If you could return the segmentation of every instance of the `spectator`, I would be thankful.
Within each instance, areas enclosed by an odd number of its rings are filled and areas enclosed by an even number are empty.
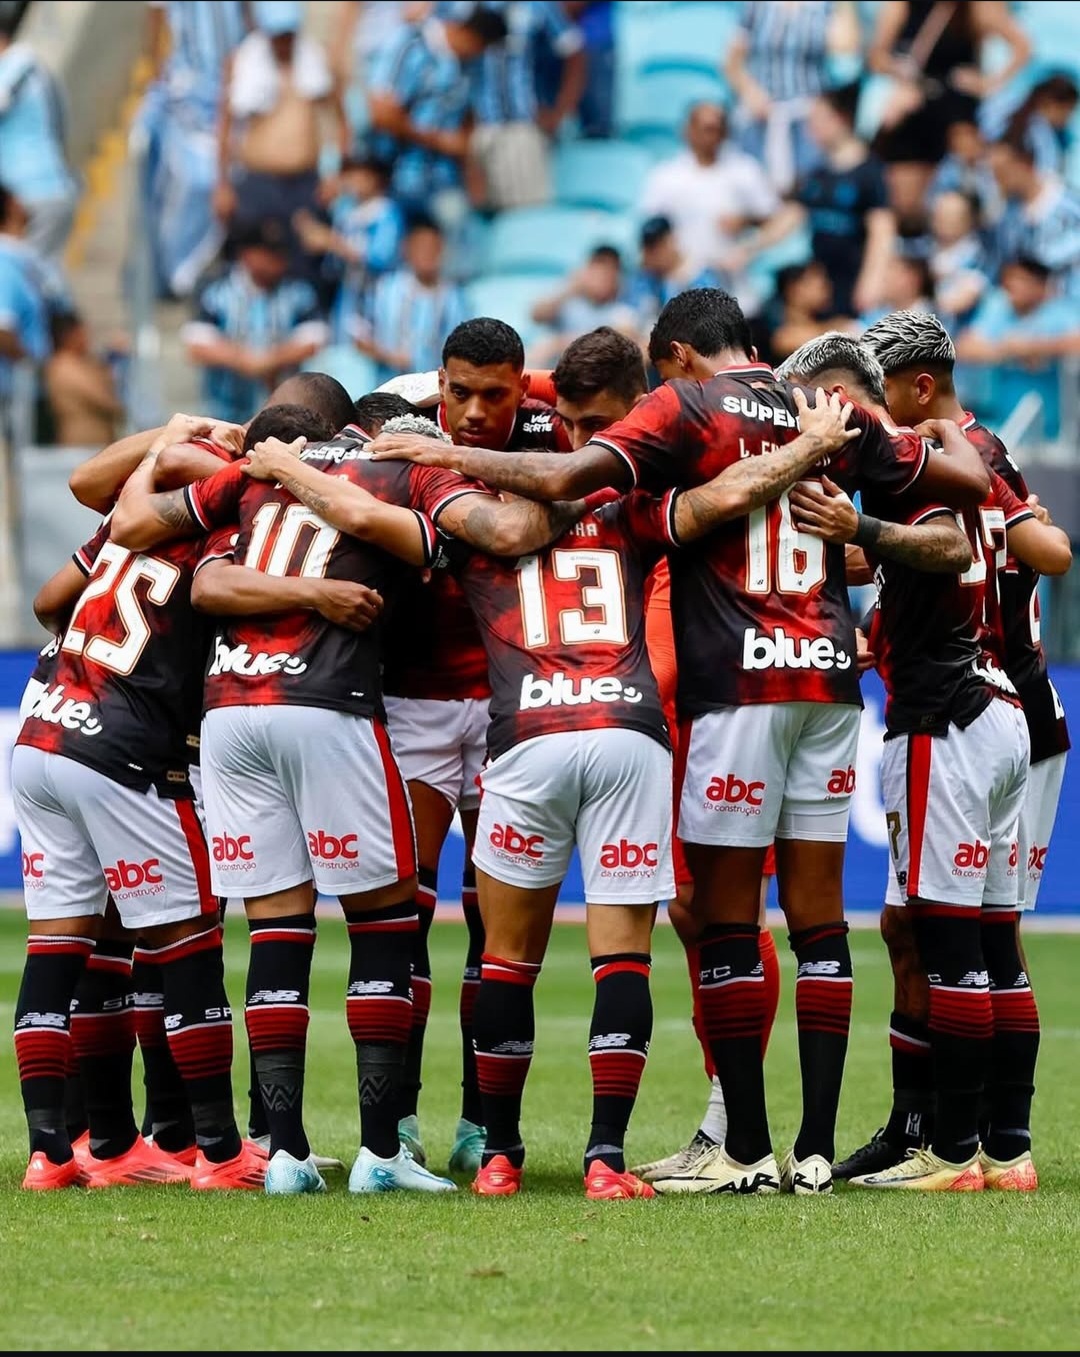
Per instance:
[[[367,294],[377,277],[398,266],[405,222],[400,208],[387,194],[390,178],[390,167],[373,157],[346,159],[334,184],[329,225],[303,210],[293,219],[305,248],[324,259],[326,274],[336,293],[332,309],[333,340],[336,344],[348,338],[345,328],[346,319],[363,311]]]
[[[14,378],[14,363],[25,360],[38,364],[45,359],[50,349],[48,302],[40,282],[40,277],[24,239],[28,223],[27,211],[13,193],[0,186],[0,434],[7,432]]]
[[[332,116],[341,158],[347,154],[350,140],[342,105],[321,46],[301,33],[302,6],[289,0],[254,0],[252,11],[256,27],[239,46],[229,64],[219,132],[219,181],[215,195],[215,208],[222,221],[277,219],[289,224],[288,239],[292,272],[314,279],[318,265],[305,251],[290,222],[299,209],[316,209],[322,146],[320,111]]]
[[[850,317],[877,307],[883,294],[886,268],[893,251],[896,232],[894,215],[888,207],[883,168],[854,131],[858,86],[824,92],[813,100],[807,125],[823,156],[823,164],[801,181],[792,200],[750,240],[740,244],[729,259],[729,268],[743,268],[754,256],[809,222],[813,256],[823,264],[832,282],[836,314]]]
[[[988,161],[988,147],[978,125],[974,122],[960,121],[951,125],[946,136],[947,153],[935,170],[928,193],[928,206],[943,192],[958,192],[970,197],[978,203],[978,218],[982,224],[991,223],[999,217],[1003,206],[1002,196]]]
[[[1055,289],[1080,299],[1080,198],[1054,174],[1039,172],[1035,162],[1035,153],[1030,143],[1022,136],[1003,139],[991,146],[990,162],[997,184],[1005,200],[1005,206],[991,233],[989,243],[992,270],[998,274],[1005,261],[1021,255],[1035,259],[1052,271]]]
[[[1030,59],[1030,43],[1003,0],[972,0],[967,4],[949,0],[887,0],[881,5],[868,60],[871,70],[895,78],[875,148],[888,168],[890,201],[906,233],[916,233],[924,221],[926,193],[935,169],[946,153],[948,128],[957,122],[976,122],[980,99],[1006,86]],[[992,37],[1008,46],[1008,60],[990,75],[981,69],[983,49]]]
[[[496,12],[476,6],[463,18],[442,19],[435,17],[404,27],[375,60],[367,96],[376,154],[393,164],[392,192],[405,209],[432,213],[446,226],[455,227],[463,215],[462,169],[468,150],[472,120],[470,109],[470,69],[488,47],[506,38],[506,22]]]
[[[113,371],[109,363],[92,352],[88,331],[81,316],[73,311],[54,314],[51,324],[52,353],[45,366],[45,385],[53,426],[53,441],[61,446],[102,448],[118,437],[120,422],[124,414],[124,405],[117,390]]]
[[[17,195],[28,215],[27,240],[46,262],[58,269],[73,223],[79,188],[65,153],[62,99],[57,82],[28,45],[14,40],[19,14],[13,10],[0,15],[0,183]]]
[[[962,362],[994,366],[993,379],[988,388],[997,421],[1006,418],[1024,396],[1033,391],[1042,399],[1044,435],[1052,439],[1060,432],[1060,359],[1080,353],[1080,328],[1072,301],[1053,295],[1051,270],[1036,258],[1021,256],[1006,263],[1002,271],[1000,287],[988,293],[968,328],[957,337],[957,356]]]
[[[640,234],[641,257],[638,267],[630,276],[626,289],[626,299],[636,313],[638,333],[647,336],[660,311],[672,297],[689,288],[718,287],[718,280],[711,270],[696,268],[684,255],[679,246],[671,220],[664,216],[653,216],[643,223]]]
[[[340,0],[337,6],[337,19],[331,52],[336,74],[342,86],[347,87],[357,76],[365,87],[379,53],[396,40],[404,25],[417,23],[426,18],[434,7],[430,0]]]
[[[1009,121],[1006,133],[1010,138],[1017,136],[1026,138],[1034,151],[1036,167],[1042,173],[1064,174],[1066,153],[1070,146],[1072,121],[1080,100],[1080,89],[1072,75],[1065,73],[1055,73],[1036,83]]]
[[[865,329],[886,315],[898,310],[910,310],[922,312],[934,312],[933,281],[928,260],[921,256],[894,254],[887,260],[880,305],[863,314],[859,319],[860,328]]]
[[[609,245],[601,245],[593,249],[585,266],[574,272],[557,292],[537,302],[532,309],[532,320],[549,328],[551,333],[537,343],[531,360],[535,366],[554,365],[565,346],[579,336],[600,326],[607,326],[637,338],[637,321],[633,307],[622,300],[623,284],[621,258],[617,249]]]
[[[288,276],[289,251],[284,225],[273,221],[235,226],[225,247],[232,262],[224,274],[201,289],[196,318],[184,327],[183,335],[189,357],[204,369],[203,396],[207,413],[221,420],[240,423],[249,420],[271,389],[327,343],[328,329],[320,315],[316,293],[308,282]]]
[[[740,28],[728,51],[724,65],[725,75],[738,100],[735,123],[743,149],[765,166],[770,179],[780,194],[785,195],[820,161],[820,152],[808,133],[806,122],[811,100],[831,83],[830,61],[857,61],[859,49],[859,20],[854,4],[819,0],[752,0],[744,5]],[[858,70],[847,71],[849,81]]]
[[[833,314],[833,290],[828,274],[819,261],[812,260],[788,266],[778,272],[776,282],[780,313],[772,332],[770,342],[771,358],[774,363],[786,358],[804,343],[827,330],[851,329],[851,321]]]
[[[977,229],[977,205],[963,193],[947,192],[935,198],[931,211],[931,231],[933,246],[928,260],[933,283],[934,308],[951,332],[967,321],[990,283],[985,268],[985,251]]]
[[[147,141],[140,188],[145,206],[143,221],[153,255],[159,294],[189,297],[198,280],[220,251],[224,233],[211,208],[218,167],[217,124],[224,75],[229,58],[248,32],[247,5],[241,0],[205,0],[197,5],[180,0],[148,0],[148,50],[157,74],[145,97],[138,119]]]
[[[566,118],[575,112],[585,87],[587,74],[584,36],[555,0],[537,0],[527,5],[511,0],[486,0],[485,8],[499,13],[507,29],[505,41],[487,46],[474,73],[473,107],[476,123],[471,142],[471,173],[470,196],[475,204],[489,211],[546,203],[551,197],[548,138],[556,135]],[[560,82],[551,106],[541,106],[538,91],[537,46],[542,37],[562,60]]]
[[[688,150],[654,167],[643,188],[641,211],[643,216],[663,215],[673,221],[679,245],[692,269],[719,269],[731,253],[739,233],[751,224],[763,222],[776,212],[781,202],[758,163],[728,141],[726,113],[718,104],[701,101],[691,107],[684,132]],[[763,300],[742,267],[727,278],[728,289],[737,297],[745,314],[756,314]]]
[[[443,278],[444,240],[442,230],[432,218],[415,218],[404,240],[404,266],[379,278],[374,287],[367,312],[346,322],[359,350],[374,359],[379,369],[376,385],[402,373],[431,371],[440,367],[442,346],[445,336],[467,317],[466,307],[460,287]]]
[[[561,8],[578,27],[584,37],[586,60],[586,78],[584,92],[578,104],[578,127],[581,135],[588,138],[611,138],[614,134],[614,103],[615,65],[614,4],[609,0],[563,0]],[[563,78],[564,60],[543,40],[538,47],[538,87],[542,104],[554,104]]]

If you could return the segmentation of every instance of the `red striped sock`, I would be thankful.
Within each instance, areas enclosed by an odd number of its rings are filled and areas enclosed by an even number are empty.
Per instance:
[[[525,1157],[520,1130],[521,1098],[533,1056],[535,1032],[533,990],[541,968],[539,964],[508,960],[485,953],[482,958],[481,981],[472,1018],[478,1080],[487,1135],[484,1163],[501,1153],[519,1166]]]
[[[847,923],[840,921],[813,927],[791,935],[790,942],[797,960],[796,1003],[803,1106],[802,1124],[794,1145],[795,1158],[802,1159],[816,1153],[831,1163],[835,1154],[834,1133],[849,1036],[853,986]]]
[[[585,1155],[585,1172],[594,1159],[598,1159],[619,1173],[625,1171],[623,1148],[627,1126],[636,1100],[651,1037],[653,1016],[649,982],[651,959],[648,955],[627,953],[592,957],[595,996],[589,1042],[589,1056],[593,1089],[592,1125]]]

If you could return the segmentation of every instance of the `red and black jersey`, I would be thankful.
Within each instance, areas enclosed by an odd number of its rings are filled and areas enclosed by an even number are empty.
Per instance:
[[[401,697],[431,700],[486,699],[491,693],[486,655],[478,627],[457,579],[450,571],[439,570],[425,583],[415,576],[406,584],[402,604],[388,624],[386,642],[387,662],[384,677],[384,692]],[[559,415],[543,401],[528,399],[522,403],[506,446],[508,452],[536,449],[568,451],[570,443]],[[444,405],[439,404],[437,417],[440,428],[448,432]]]
[[[794,529],[786,493],[745,517],[720,525],[706,537],[671,555],[672,609],[678,664],[678,707],[681,720],[724,706],[794,701],[860,704],[854,630],[848,601],[844,551]],[[765,455],[798,437],[797,413],[791,384],[777,380],[765,364],[749,364],[720,372],[708,382],[674,380],[652,392],[622,420],[591,440],[621,459],[646,489],[702,485],[741,459]],[[847,490],[866,485],[880,488],[890,501],[911,488],[923,470],[928,453],[923,439],[910,430],[887,429],[877,417],[857,407],[851,420],[861,435],[820,467]]]
[[[945,734],[951,723],[966,728],[999,693],[1015,695],[993,649],[986,644],[993,631],[987,626],[987,600],[995,593],[997,564],[1003,561],[1006,526],[1032,515],[1027,505],[1019,502],[999,476],[992,476],[991,495],[982,505],[959,514],[942,505],[924,503],[907,494],[889,504],[894,513],[899,506],[905,524],[916,525],[942,515],[957,518],[972,546],[973,564],[964,574],[927,573],[867,552],[878,589],[878,602],[869,639],[887,692],[885,713],[886,739],[905,733]],[[863,511],[874,516],[885,497],[880,490],[863,489]]]
[[[1071,746],[1063,709],[1048,675],[1040,631],[1038,573],[1009,553],[998,582],[1000,591],[1000,620],[1003,632],[1003,664],[1023,703],[1031,742],[1031,760],[1033,764],[1067,751]],[[961,426],[967,438],[979,451],[988,467],[1002,478],[1020,501],[1026,502],[1029,492],[1025,479],[1000,439],[968,413]]]
[[[45,684],[51,682],[60,652],[63,635],[62,631],[52,637],[40,650],[28,683]],[[93,569],[95,559],[102,546],[109,539],[109,520],[107,516],[90,540],[72,554],[71,560],[84,577],[88,577]]]
[[[530,738],[563,731],[615,727],[641,731],[668,747],[667,727],[645,646],[644,601],[646,576],[663,549],[662,505],[637,493],[597,509],[544,551],[511,561],[476,552],[469,554],[460,570],[463,588],[483,636],[492,687],[488,744],[492,759]]]
[[[206,676],[205,707],[289,704],[335,709],[368,716],[382,716],[382,625],[357,633],[332,623],[311,610],[278,615],[220,620]],[[251,480],[238,463],[184,491],[192,517],[205,528],[239,522],[235,561],[271,575],[320,577],[361,583],[379,591],[391,612],[410,567],[374,547],[331,527],[279,485]],[[355,483],[386,502],[414,509],[430,548],[435,544],[433,526],[442,510],[460,495],[483,491],[454,472],[394,461],[373,462],[367,449],[368,435],[351,425],[331,441],[307,446],[301,459]]]
[[[175,542],[150,553],[133,553],[108,540],[107,526],[75,557],[82,568],[92,559],[89,576],[55,655],[43,672],[45,685],[24,721],[17,743],[56,753],[93,767],[114,781],[144,792],[153,785],[161,795],[179,799],[192,795],[187,768],[192,754],[190,739],[198,729],[202,695],[202,672],[213,629],[211,621],[190,607],[190,584],[204,545],[198,540]]]

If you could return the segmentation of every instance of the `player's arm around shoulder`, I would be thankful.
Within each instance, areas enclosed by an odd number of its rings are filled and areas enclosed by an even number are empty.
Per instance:
[[[462,496],[449,503],[439,516],[438,525],[441,531],[493,556],[509,558],[532,554],[555,541],[572,528],[587,513],[588,503],[583,499],[550,503],[504,495],[500,497],[482,493]]]
[[[1053,524],[1048,510],[1041,503],[1038,496],[1033,494],[1027,500],[1006,508],[1006,532],[1009,552],[1027,565],[1041,574],[1052,576],[1064,575],[1071,567],[1072,556],[1070,539],[1062,529]]]

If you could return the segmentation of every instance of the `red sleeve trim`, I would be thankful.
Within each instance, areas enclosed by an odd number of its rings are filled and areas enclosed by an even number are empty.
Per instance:
[[[907,526],[916,526],[937,517],[942,516],[954,517],[954,512],[945,505],[930,505],[915,511],[906,521]]]
[[[80,548],[72,555],[72,561],[83,575],[89,576],[93,567],[93,562],[86,552],[84,548]]]
[[[214,525],[209,521],[201,507],[197,494],[198,482],[194,482],[183,489],[184,501],[189,513],[195,522],[205,530],[209,531]]]
[[[666,492],[662,499],[662,511],[665,537],[672,545],[679,546],[683,545],[677,533],[675,519],[676,501],[678,497],[679,491],[673,489]]]
[[[424,513],[414,508],[413,512],[420,527],[424,542],[425,560],[424,565],[429,568],[435,561],[437,550],[437,536],[434,522]]]

